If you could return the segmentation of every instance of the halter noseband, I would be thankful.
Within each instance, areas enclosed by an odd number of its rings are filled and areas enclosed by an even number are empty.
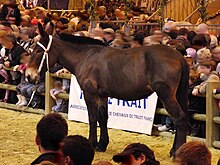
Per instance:
[[[38,44],[44,51],[44,53],[40,63],[39,67],[37,71],[37,73],[40,73],[42,69],[44,61],[45,61],[45,57],[46,58],[46,62],[48,71],[49,71],[49,60],[48,53],[51,47],[52,43],[52,35],[49,35],[49,41],[46,49],[44,46],[44,45],[39,42],[37,42],[37,46]]]

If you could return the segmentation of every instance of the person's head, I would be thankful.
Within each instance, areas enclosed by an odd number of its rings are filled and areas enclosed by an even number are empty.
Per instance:
[[[4,4],[12,7],[16,6],[16,0],[6,0],[4,3]]]
[[[186,28],[180,28],[179,31],[179,35],[186,36],[187,38],[187,36],[189,32],[190,31]]]
[[[0,37],[0,44],[4,47],[10,50],[13,48],[16,43],[16,37],[12,34],[8,34],[6,33],[1,36]]]
[[[198,25],[196,32],[198,34],[209,34],[208,29],[208,25],[204,23],[202,23]]]
[[[33,33],[33,29],[27,27],[23,27],[25,28],[20,29],[19,33],[19,37],[23,40],[25,41],[30,39],[32,37],[33,38],[34,37]]]
[[[216,66],[216,62],[212,60],[207,62],[201,63],[199,64],[197,70],[198,73],[202,73],[206,75],[207,76],[209,76],[211,72],[215,70]]]
[[[176,23],[172,21],[169,21],[165,23],[163,27],[163,32],[168,33],[172,30],[176,29]]]
[[[172,39],[176,39],[179,33],[180,32],[176,29],[171,30],[169,33],[167,33],[171,38]]]
[[[196,32],[194,31],[189,31],[187,35],[187,39],[191,44],[193,39],[193,38],[196,34]]]
[[[144,144],[138,143],[133,143],[129,145],[124,149],[124,151],[120,153],[113,156],[113,161],[120,163],[124,165],[158,165],[160,164],[159,161],[156,160],[153,152],[149,147]]]
[[[103,30],[103,36],[106,41],[113,40],[115,36],[114,31],[112,28],[107,28]]]
[[[174,161],[175,165],[211,165],[211,153],[205,144],[201,142],[196,141],[193,141],[186,143],[181,146],[176,152],[175,160]]]
[[[39,147],[40,152],[43,153],[49,151],[56,151],[60,150],[60,145],[63,139],[67,136],[68,132],[68,126],[66,121],[60,114],[54,113],[52,113],[45,116],[38,122],[37,126],[37,130],[36,143]]]
[[[198,50],[204,47],[209,46],[209,44],[207,38],[204,34],[198,34],[194,36],[192,40],[192,47],[196,49],[197,50]]]
[[[195,71],[197,70],[191,69],[190,68],[189,79],[189,85],[193,84],[199,77],[199,74]]]
[[[153,36],[154,39],[160,42],[162,42],[163,36],[163,35],[162,31],[158,28],[155,28],[150,31],[150,35]]]
[[[102,16],[106,14],[106,7],[104,6],[99,6],[97,10],[97,14],[100,16]]]
[[[79,135],[73,135],[66,137],[63,141],[62,151],[63,153],[64,160],[64,165],[91,165],[94,158],[94,149],[92,145],[87,138],[84,137]]]
[[[143,46],[144,39],[145,37],[145,33],[143,31],[139,31],[135,33],[133,37],[133,42],[132,47],[135,47],[133,48],[137,47],[136,48],[139,47]]]
[[[189,67],[191,68],[193,65],[193,58],[190,56],[184,56],[185,60],[186,60]]]

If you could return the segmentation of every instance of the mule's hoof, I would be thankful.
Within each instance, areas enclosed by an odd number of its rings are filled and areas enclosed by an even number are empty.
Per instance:
[[[97,146],[95,149],[95,152],[105,152],[106,150],[106,148],[101,148]]]

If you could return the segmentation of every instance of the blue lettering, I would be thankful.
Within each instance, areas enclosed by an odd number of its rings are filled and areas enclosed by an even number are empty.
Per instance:
[[[138,108],[141,108],[141,100],[138,100]]]
[[[83,92],[81,92],[80,97],[80,99],[83,99]]]
[[[119,107],[120,103],[120,100],[118,99],[117,104]]]
[[[144,98],[144,109],[148,108],[147,107],[147,99],[149,98]]]
[[[112,104],[112,99],[114,98],[109,98],[108,100],[108,104]]]
[[[132,101],[131,103],[131,107],[134,105],[137,109],[137,105],[136,101]]]
[[[124,104],[126,103],[128,107],[131,107],[131,104],[130,106],[128,101],[123,101],[123,106],[127,106]]]

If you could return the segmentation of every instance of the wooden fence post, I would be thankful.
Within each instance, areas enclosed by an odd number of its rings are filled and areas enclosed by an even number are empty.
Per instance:
[[[213,118],[216,116],[219,116],[219,114],[217,100],[213,98],[213,89],[220,87],[220,82],[215,80],[211,80],[207,82],[206,91],[206,143],[208,147],[212,147],[215,140],[219,139],[219,125],[218,125],[213,122]]]
[[[51,113],[53,105],[55,104],[54,101],[50,95],[50,89],[54,88],[53,87],[53,79],[48,71],[46,72],[45,89],[45,115]]]

